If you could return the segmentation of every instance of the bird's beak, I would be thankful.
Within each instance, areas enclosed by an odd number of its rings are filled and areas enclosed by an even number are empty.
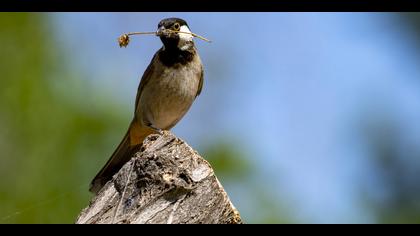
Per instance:
[[[156,33],[157,37],[158,35],[159,37],[164,35],[165,33],[165,28],[166,27],[163,26],[159,27]]]

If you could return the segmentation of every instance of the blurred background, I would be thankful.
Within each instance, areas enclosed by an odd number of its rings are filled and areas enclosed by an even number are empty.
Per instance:
[[[135,97],[140,77],[154,54],[161,46],[160,40],[152,36],[133,36],[128,48],[119,48],[116,38],[123,33],[134,31],[154,31],[161,19],[174,16],[186,19],[193,32],[211,39],[212,43],[195,40],[205,68],[204,90],[190,110],[173,131],[211,162],[223,186],[247,223],[420,223],[420,14],[412,13],[0,13],[0,190],[0,223],[73,223],[92,196],[88,191],[88,183],[110,156],[124,135],[132,117]]]

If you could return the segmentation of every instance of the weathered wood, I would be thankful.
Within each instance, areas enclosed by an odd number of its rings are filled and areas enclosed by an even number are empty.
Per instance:
[[[82,211],[75,222],[79,224],[90,223],[170,223],[174,224],[183,223],[231,223],[235,224],[242,223],[239,213],[230,201],[227,195],[214,173],[209,163],[183,141],[179,139],[169,132],[164,131],[163,135],[151,135],[147,137],[141,150],[128,162],[119,171],[90,202],[89,206]]]

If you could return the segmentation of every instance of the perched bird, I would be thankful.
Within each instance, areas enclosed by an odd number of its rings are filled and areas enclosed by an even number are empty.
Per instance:
[[[163,130],[168,130],[175,126],[188,111],[196,97],[200,94],[203,84],[203,67],[196,48],[193,41],[193,37],[186,21],[178,18],[169,18],[159,21],[157,33],[164,45],[156,53],[142,76],[138,89],[135,102],[134,117],[123,139],[108,161],[92,181],[89,190],[96,194],[112,177],[133,155],[138,150],[146,136],[153,133],[159,133]]]

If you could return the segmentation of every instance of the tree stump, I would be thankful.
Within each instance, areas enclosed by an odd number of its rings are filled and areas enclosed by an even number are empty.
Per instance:
[[[162,135],[154,134],[147,137],[144,142],[141,150],[114,175],[113,179],[106,184],[91,201],[88,207],[82,210],[76,221],[77,224],[109,224],[113,223],[120,224],[164,223],[168,224],[191,223],[238,224],[242,223],[239,213],[230,201],[222,186],[216,177],[210,164],[188,145],[168,131],[164,131]]]

